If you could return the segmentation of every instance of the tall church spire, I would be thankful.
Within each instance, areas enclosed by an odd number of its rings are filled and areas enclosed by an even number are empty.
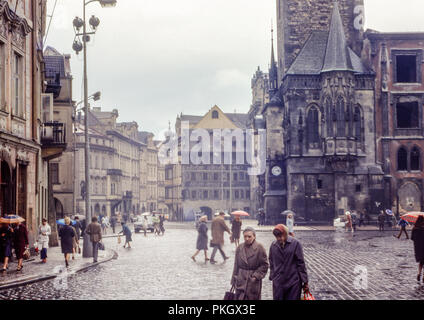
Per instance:
[[[337,1],[335,1],[332,15],[324,62],[322,72],[335,71],[348,71],[353,69],[349,51],[342,21],[341,14],[340,16],[339,6]]]
[[[273,92],[277,90],[278,88],[278,71],[277,64],[275,60],[274,50],[273,37],[274,32],[272,22],[271,24],[271,62],[269,71],[270,91]]]

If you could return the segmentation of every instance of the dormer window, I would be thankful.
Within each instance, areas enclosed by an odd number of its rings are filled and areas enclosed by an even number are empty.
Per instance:
[[[212,119],[218,119],[219,118],[219,114],[218,111],[214,110],[212,113]]]

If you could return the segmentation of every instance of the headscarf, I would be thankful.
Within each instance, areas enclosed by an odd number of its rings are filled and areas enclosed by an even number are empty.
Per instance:
[[[283,224],[279,224],[275,226],[274,229],[275,231],[276,229],[280,231],[284,234],[284,233],[288,234],[288,230],[287,226],[286,226]]]

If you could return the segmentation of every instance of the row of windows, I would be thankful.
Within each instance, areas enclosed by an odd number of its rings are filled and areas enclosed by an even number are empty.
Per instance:
[[[199,180],[206,181],[218,181],[222,178],[220,173],[205,173],[207,172],[202,173],[198,173],[192,172],[190,176],[192,182],[193,181]],[[247,174],[244,172],[234,172],[232,176],[233,181],[244,181],[249,179]],[[230,173],[226,172],[228,173],[223,173],[223,177],[228,181],[230,180]]]
[[[183,200],[188,199],[194,200],[201,199],[207,200],[210,199],[210,200],[214,199],[216,200],[221,199],[222,193],[221,191],[217,190],[193,190],[190,192],[187,190],[183,190],[182,194]],[[245,199],[249,200],[250,198],[250,190],[239,189],[239,190],[235,189],[237,190],[233,190],[233,199]],[[228,190],[224,190],[224,199],[230,200],[230,191]]]

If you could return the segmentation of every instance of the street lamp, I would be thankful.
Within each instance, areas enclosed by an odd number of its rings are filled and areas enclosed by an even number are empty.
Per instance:
[[[87,32],[86,15],[86,6],[90,3],[95,2],[99,2],[102,7],[114,7],[118,1],[114,0],[88,0],[90,1],[83,0],[83,18],[81,19],[77,17],[72,21],[76,32],[73,47],[77,55],[81,51],[83,51],[84,57],[83,63],[84,67],[84,93],[85,121],[85,186],[86,190],[85,201],[86,208],[85,212],[86,216],[86,224],[91,222],[90,191],[90,157],[88,123],[89,125],[88,117],[89,111],[88,98],[89,100],[88,91],[87,62],[87,44],[90,40],[90,35],[96,33],[97,28],[100,24],[100,20],[94,16],[90,18],[89,22],[92,32]],[[83,257],[92,257],[92,246],[88,235],[84,232],[83,251]],[[98,99],[100,98],[100,93],[94,97]],[[79,33],[82,26],[83,32]],[[79,37],[82,36],[82,44]]]

